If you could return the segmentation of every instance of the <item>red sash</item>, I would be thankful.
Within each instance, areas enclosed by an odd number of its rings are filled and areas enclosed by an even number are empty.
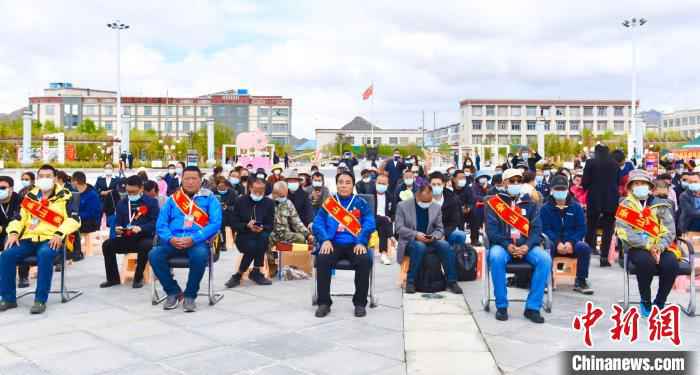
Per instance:
[[[615,215],[616,219],[621,221],[629,225],[638,230],[642,231],[651,237],[656,239],[660,235],[661,229],[660,224],[656,221],[658,221],[653,215],[651,210],[648,206],[644,208],[641,213],[633,209],[619,205]],[[667,249],[671,251],[679,258],[682,257],[676,243],[672,242]]]
[[[205,227],[209,222],[208,214],[203,210],[196,205],[193,200],[188,197],[182,190],[177,190],[172,196],[173,200],[177,206],[186,217],[191,214],[193,218],[195,224],[201,227]]]
[[[342,225],[352,234],[356,237],[360,234],[362,228],[359,219],[342,206],[333,196],[329,196],[323,204],[322,206],[329,214],[332,217]]]
[[[57,228],[62,224],[65,218],[59,213],[51,209],[46,206],[42,205],[42,203],[25,196],[20,206],[30,212],[32,216],[44,221],[44,222]]]
[[[529,220],[518,212],[514,210],[497,195],[495,195],[485,202],[496,214],[502,221],[519,231],[523,236],[527,237],[529,233]]]

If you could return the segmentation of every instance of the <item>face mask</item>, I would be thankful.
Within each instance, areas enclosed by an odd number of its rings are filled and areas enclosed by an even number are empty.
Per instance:
[[[257,178],[262,180],[263,178],[264,180],[265,176],[264,174],[257,174],[256,176]]]
[[[134,202],[138,201],[141,197],[141,196],[140,192],[139,194],[131,195],[129,193],[128,198],[130,202]]]
[[[365,177],[361,180],[365,183],[369,183],[370,182],[370,178],[369,177]]]
[[[31,181],[27,180],[21,180],[20,183],[23,189],[24,188],[29,187],[31,185]]]
[[[285,203],[287,200],[287,198],[285,197],[279,197],[275,200],[279,203]]]
[[[550,171],[545,171],[543,172],[545,177],[549,177],[550,175]]]
[[[52,189],[54,185],[54,181],[53,178],[39,178],[37,181],[37,185],[41,191],[48,191]]]
[[[487,185],[488,181],[486,178],[481,178],[478,180],[479,184],[480,184],[484,186]]]
[[[228,189],[217,189],[218,193],[223,195],[224,193],[225,195],[228,191]]]
[[[502,186],[496,186],[496,190],[500,192],[504,192],[507,190]]]
[[[418,172],[419,171],[419,167],[415,165],[410,169],[414,172]]]
[[[387,190],[388,186],[383,184],[377,184],[376,187],[377,192],[381,193],[385,193]]]
[[[438,196],[442,195],[443,191],[443,186],[432,186],[432,192],[433,196]]]
[[[6,200],[9,195],[9,189],[7,188],[5,189],[0,189],[0,200]]]
[[[521,191],[521,185],[519,184],[510,184],[512,185],[508,185],[507,190],[508,194],[512,196],[513,197],[517,197],[520,195]]]
[[[169,173],[172,175],[174,175],[176,171],[175,169],[169,169]]]
[[[105,169],[104,172],[106,176],[112,176],[113,172],[113,170],[111,169]]]
[[[240,179],[238,178],[233,178],[233,177],[229,179],[229,182],[233,185],[238,185],[240,183]]]
[[[646,185],[642,185],[634,186],[632,190],[634,196],[640,200],[644,200],[648,198],[649,194],[649,186],[645,184]]]
[[[412,178],[404,178],[404,181],[405,185],[410,186],[412,186],[414,181],[414,179]]]
[[[297,182],[292,182],[288,183],[288,189],[293,192],[297,191],[299,187],[299,183]]]
[[[537,175],[539,176],[536,176],[535,180],[537,184],[540,184],[543,180],[543,176]]]
[[[681,185],[682,189],[687,189],[689,185],[686,181],[681,181]]]
[[[457,186],[461,188],[465,187],[466,185],[466,179],[459,179],[457,182]]]
[[[257,202],[261,201],[263,197],[262,195],[258,195],[254,194],[251,193],[250,195],[251,199],[255,202]]]
[[[323,186],[323,182],[321,181],[312,181],[312,186],[318,188],[319,188]]]
[[[691,184],[687,184],[688,189],[691,191],[696,192],[700,191],[700,183],[689,183]]]
[[[528,153],[524,153],[522,154],[523,158],[527,159],[528,157],[529,159],[529,155]]]
[[[175,174],[182,175],[183,171],[183,168],[178,168],[180,167],[176,168],[175,172],[177,173]]]
[[[393,156],[394,160],[398,161],[400,159],[400,155],[395,155]]]
[[[424,202],[418,201],[417,203],[420,208],[426,209],[430,207],[432,203],[433,202]]]
[[[564,190],[555,190],[552,192],[552,196],[553,196],[555,200],[560,201],[564,201],[566,198],[568,193]]]
[[[471,172],[465,172],[465,174],[464,172],[465,176],[470,177],[472,175]]]

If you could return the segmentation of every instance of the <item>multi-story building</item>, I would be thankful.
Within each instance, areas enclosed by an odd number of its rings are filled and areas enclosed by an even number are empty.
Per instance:
[[[371,143],[372,136],[374,139],[373,145],[393,145],[400,146],[412,144],[423,145],[423,135],[421,129],[382,129],[370,123],[363,118],[358,116],[350,122],[339,129],[316,129],[315,134],[317,150],[321,150],[324,146],[337,144],[338,136],[342,135],[347,143],[356,146],[367,145]]]
[[[679,131],[682,135],[690,138],[694,138],[698,135],[700,135],[700,109],[690,109],[686,110],[681,110],[663,114],[661,122],[661,131]]]
[[[448,125],[431,130],[425,130],[425,137],[426,145],[430,147],[437,147],[443,144],[446,144],[450,146],[458,146],[461,140],[462,125],[458,123]]]
[[[537,142],[537,121],[543,121],[545,134],[554,134],[580,141],[582,129],[590,129],[595,135],[610,131],[621,136],[629,131],[632,117],[631,104],[629,100],[513,100],[467,99],[460,102],[462,123],[462,146],[478,149],[491,146],[525,145]]]
[[[271,142],[288,143],[291,135],[292,99],[275,96],[250,96],[247,90],[238,89],[221,92],[190,98],[156,97],[121,97],[122,122],[128,122],[132,129],[153,130],[162,136],[183,137],[197,131],[211,121],[223,124],[233,129],[237,133],[259,129],[268,134]],[[72,129],[85,119],[91,119],[99,127],[105,128],[110,135],[114,135],[116,130],[116,92],[83,88],[74,88],[68,83],[53,84],[44,91],[44,96],[29,98],[34,119],[41,122],[52,121],[58,128]]]

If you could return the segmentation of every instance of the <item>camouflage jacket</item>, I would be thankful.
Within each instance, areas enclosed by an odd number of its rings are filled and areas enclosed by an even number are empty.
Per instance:
[[[669,247],[675,239],[675,226],[672,208],[669,200],[650,197],[647,201],[647,206],[652,212],[652,220],[658,220],[660,227],[660,234],[655,238],[651,237],[645,232],[637,229],[622,220],[616,219],[615,226],[615,232],[618,238],[631,248],[638,248],[649,249],[655,245],[662,250],[670,250]],[[631,193],[620,202],[620,207],[632,209],[638,212],[642,212],[643,208],[639,200],[635,198]]]
[[[298,241],[300,234],[304,239],[309,236],[309,231],[304,225],[299,216],[292,202],[288,200],[283,203],[276,203],[276,207],[274,217],[274,221],[273,230],[271,236],[271,243],[280,241],[285,242],[293,242]]]

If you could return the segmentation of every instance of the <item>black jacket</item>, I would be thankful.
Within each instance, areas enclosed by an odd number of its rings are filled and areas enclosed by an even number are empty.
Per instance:
[[[374,181],[371,181],[367,183],[361,180],[356,183],[356,190],[358,194],[375,194],[376,190]]]
[[[396,162],[392,159],[388,159],[385,163],[384,167],[384,171],[389,174],[389,190],[393,191],[401,178],[404,170],[406,166],[402,160],[396,161]]]
[[[595,157],[587,161],[584,170],[582,181],[582,186],[588,191],[587,200],[587,211],[600,211],[614,213],[618,205],[619,197],[618,189],[620,177],[620,171],[618,165],[612,158],[607,147],[598,145],[595,150]]]
[[[114,214],[118,203],[121,199],[119,192],[120,188],[125,188],[125,182],[119,177],[112,176],[108,185],[105,176],[100,176],[96,181],[94,188],[102,200],[102,210],[107,216]],[[102,191],[111,190],[111,194],[104,196],[101,195]]]
[[[157,200],[143,194],[140,200],[131,204],[131,214],[134,218],[130,224],[141,228],[141,232],[135,234],[133,238],[151,238],[154,236],[156,223],[159,215],[159,205]],[[115,226],[119,226],[126,228],[129,224],[129,199],[124,199],[117,203]],[[146,214],[137,214],[138,210],[142,210]]]
[[[396,207],[396,203],[392,193],[388,189],[385,193],[386,198],[385,199],[385,204],[384,211],[387,217],[391,218],[392,222],[394,219],[395,211]],[[377,215],[377,206],[378,202],[376,189],[373,194],[375,203],[374,208],[375,218]]]
[[[460,190],[453,190],[445,189],[443,195],[445,195],[447,201],[448,198],[459,204],[460,218],[458,227],[463,229],[466,222],[466,216],[462,210],[466,207],[473,211],[475,204],[475,200],[471,188],[467,185],[466,187]]]
[[[8,203],[0,203],[0,237],[3,241],[0,245],[4,245],[4,239],[6,235],[6,229],[9,222],[19,218],[20,208],[20,202],[21,204],[19,193],[13,192]]]
[[[307,226],[313,221],[314,217],[314,212],[309,195],[301,188],[299,188],[294,192],[288,191],[288,199],[292,201],[299,216],[304,225]]]
[[[442,212],[442,216],[445,238],[448,238],[458,227],[463,229],[464,223],[464,217],[461,204],[456,195],[451,191],[445,188],[443,195],[443,202],[441,208]]]
[[[238,236],[256,235],[246,226],[253,217],[257,222],[262,224],[264,232],[271,233],[274,224],[275,202],[265,196],[260,202],[254,202],[249,195],[243,195],[236,200],[234,213],[232,216],[232,227],[234,231],[238,233]]]

